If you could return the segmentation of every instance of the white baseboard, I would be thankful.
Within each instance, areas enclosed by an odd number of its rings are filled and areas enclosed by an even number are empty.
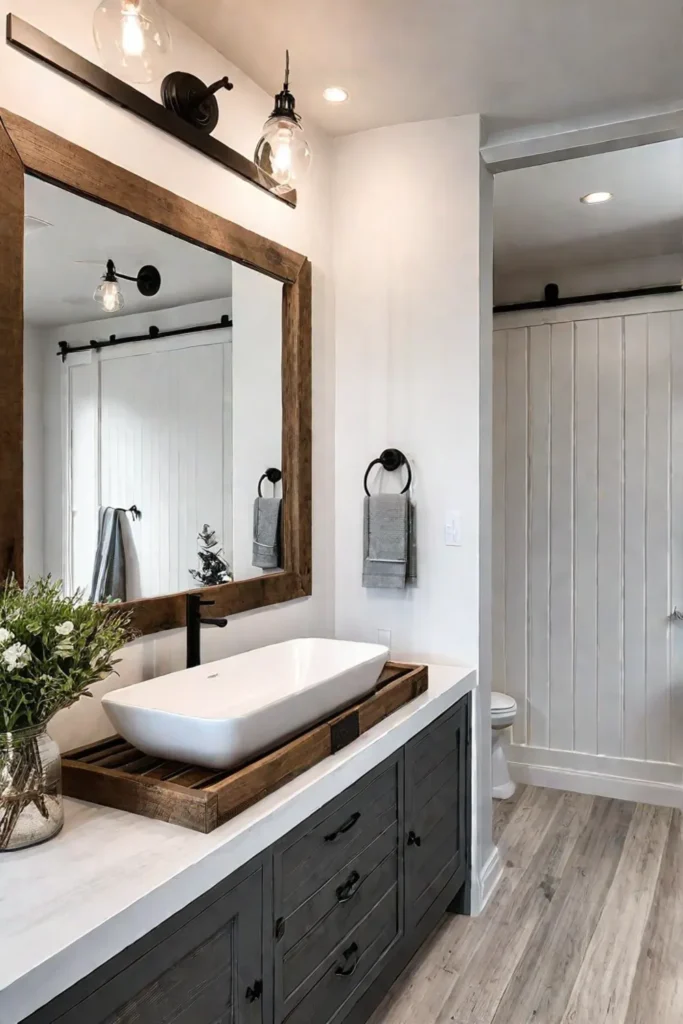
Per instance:
[[[484,909],[502,876],[503,868],[503,863],[497,847],[494,847],[478,878],[473,880],[472,890],[470,899],[472,916],[478,916]]]
[[[676,765],[641,761],[568,751],[559,751],[520,745],[511,745],[508,750],[510,774],[515,782],[534,786],[560,789],[579,793],[676,808],[683,808],[683,767]]]

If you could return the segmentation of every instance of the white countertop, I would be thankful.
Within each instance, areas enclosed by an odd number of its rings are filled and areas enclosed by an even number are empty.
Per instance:
[[[59,837],[41,846],[0,856],[0,1024],[16,1024],[224,879],[328,802],[417,734],[476,685],[476,672],[464,667],[429,666],[429,690],[347,746],[208,835],[125,812],[69,799],[65,801],[65,826]]]

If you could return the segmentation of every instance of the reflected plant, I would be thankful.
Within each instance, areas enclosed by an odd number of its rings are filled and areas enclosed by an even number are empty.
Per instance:
[[[220,545],[216,532],[207,523],[198,534],[200,545],[198,552],[200,568],[188,570],[193,579],[202,587],[214,586],[226,583],[232,582],[233,578],[231,570],[223,549]]]

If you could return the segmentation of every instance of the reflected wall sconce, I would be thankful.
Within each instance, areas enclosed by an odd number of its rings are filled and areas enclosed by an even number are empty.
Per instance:
[[[136,282],[139,293],[146,297],[152,297],[159,292],[161,284],[161,277],[157,268],[151,265],[143,266],[135,277],[123,274],[117,271],[113,260],[109,259],[106,265],[106,271],[93,296],[96,303],[107,313],[119,312],[125,305],[124,297],[119,284],[119,279]]]
[[[285,191],[296,189],[307,174],[312,160],[312,153],[303,131],[300,115],[295,111],[296,101],[289,88],[290,64],[289,52],[287,49],[285,75],[283,90],[274,97],[275,105],[272,113],[264,125],[263,133],[256,147],[254,160],[257,165],[278,183],[278,190]]]

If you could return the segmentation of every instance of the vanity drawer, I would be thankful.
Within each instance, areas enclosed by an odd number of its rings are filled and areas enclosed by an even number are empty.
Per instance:
[[[317,969],[305,994],[298,1002],[293,998],[279,1014],[276,1005],[276,1021],[288,1024],[332,1024],[342,1019],[352,1004],[381,972],[388,953],[400,936],[399,887],[395,884],[371,911],[338,945]]]
[[[319,965],[362,920],[366,915],[398,881],[397,829],[391,829],[366,851],[367,857],[363,855],[346,868],[328,885],[309,902],[316,904],[316,921],[302,937],[284,953],[281,959],[280,977],[276,979],[276,988],[281,991],[284,1003],[288,1002],[302,986],[307,987],[307,981]],[[390,846],[388,853],[375,848]],[[377,864],[377,852],[385,855]],[[297,931],[301,931],[301,922],[295,921]],[[287,927],[284,938],[289,939]],[[301,910],[307,910],[306,904]]]
[[[287,919],[313,895],[398,820],[400,759],[397,755],[363,779],[337,801],[333,801],[277,845],[274,856],[275,880],[275,918]]]

